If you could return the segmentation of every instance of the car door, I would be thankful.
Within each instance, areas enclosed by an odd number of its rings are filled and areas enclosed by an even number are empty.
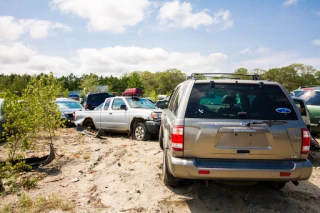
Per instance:
[[[129,125],[127,119],[129,117],[129,113],[128,110],[126,110],[128,107],[123,98],[114,98],[112,102],[111,106],[108,111],[106,119],[106,129],[120,132],[127,131]],[[121,106],[124,106],[122,105],[126,106],[126,109],[121,109]]]
[[[111,98],[107,98],[104,105],[100,110],[100,117],[101,129],[107,129],[107,125],[108,117],[110,112],[109,111],[109,106],[111,102]]]

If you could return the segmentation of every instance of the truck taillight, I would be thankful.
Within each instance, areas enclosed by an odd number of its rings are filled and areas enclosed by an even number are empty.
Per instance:
[[[310,134],[307,128],[303,128],[301,131],[302,137],[302,143],[301,154],[308,154],[310,149]]]
[[[86,109],[89,109],[89,104],[90,103],[86,102]]]
[[[182,126],[176,126],[173,128],[172,135],[172,150],[177,151],[183,151],[184,149],[184,127]]]

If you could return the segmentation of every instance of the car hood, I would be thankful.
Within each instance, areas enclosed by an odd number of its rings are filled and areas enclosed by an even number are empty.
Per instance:
[[[81,108],[77,108],[75,109],[61,109],[59,110],[63,113],[74,113],[76,111],[80,111],[85,109]]]

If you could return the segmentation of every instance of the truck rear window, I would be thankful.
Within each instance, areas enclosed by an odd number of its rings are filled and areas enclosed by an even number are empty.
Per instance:
[[[273,120],[298,120],[297,116],[290,102],[280,87],[276,85],[265,85],[260,89],[260,85],[244,84],[220,84],[216,83],[214,88],[209,85],[211,84],[195,84],[192,90],[187,107],[185,118],[200,118],[223,119],[250,119]]]

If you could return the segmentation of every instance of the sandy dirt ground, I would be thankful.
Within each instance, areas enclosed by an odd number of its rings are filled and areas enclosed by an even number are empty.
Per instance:
[[[307,181],[301,181],[299,187],[289,183],[280,191],[269,189],[264,183],[250,186],[238,186],[222,184],[211,181],[198,181],[188,180],[184,181],[178,186],[174,188],[165,186],[161,181],[162,152],[156,139],[146,142],[134,141],[124,134],[107,134],[105,139],[100,139],[80,134],[73,128],[59,130],[60,136],[55,139],[55,149],[59,155],[51,164],[33,172],[45,174],[44,178],[39,181],[37,187],[26,192],[32,199],[42,195],[49,195],[54,194],[70,201],[74,206],[74,212],[181,212],[185,213],[190,212],[198,213],[207,212],[289,212],[293,213],[310,212],[320,212],[320,155],[316,152],[312,177]],[[12,194],[0,198],[0,205],[17,203],[18,194]],[[0,147],[0,158],[5,155],[3,143]],[[48,152],[46,146],[42,153]],[[59,212],[62,210],[54,210],[48,212]],[[29,157],[35,152],[28,152]]]

